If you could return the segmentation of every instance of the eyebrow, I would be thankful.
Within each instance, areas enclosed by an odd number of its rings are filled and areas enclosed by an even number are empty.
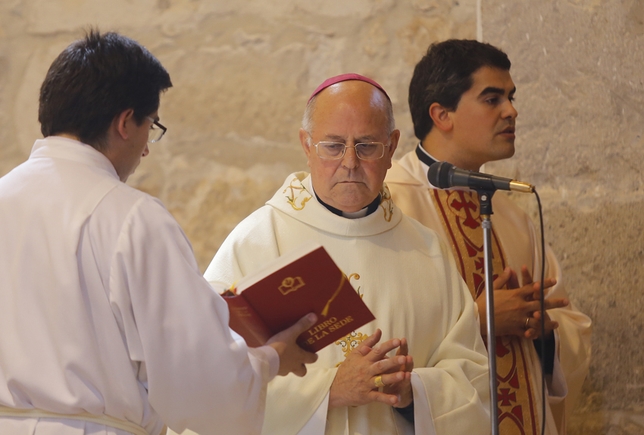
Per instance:
[[[486,87],[479,95],[479,96],[483,96],[491,94],[505,95],[505,90],[501,88],[495,87]],[[513,95],[516,91],[516,87],[513,87],[510,91],[508,95]]]
[[[354,138],[356,143],[371,142],[376,141],[377,137],[374,135],[364,135],[366,136],[361,136]],[[327,135],[326,134],[325,139],[330,141],[337,142],[345,143],[346,139],[344,137],[336,135]]]

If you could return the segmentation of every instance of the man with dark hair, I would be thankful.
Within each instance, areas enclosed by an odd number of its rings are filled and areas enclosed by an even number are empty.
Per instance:
[[[266,383],[277,374],[305,375],[305,363],[315,362],[316,356],[297,347],[294,339],[316,321],[312,314],[270,339],[266,346],[249,350],[243,340],[228,328],[227,304],[200,275],[189,243],[179,226],[158,200],[124,184],[148,151],[148,143],[159,141],[166,130],[160,123],[158,113],[160,93],[172,86],[169,76],[158,60],[137,42],[117,34],[92,31],[83,39],[70,44],[53,63],[41,88],[39,118],[45,138],[36,141],[28,160],[0,179],[0,331],[0,434],[159,434],[165,424],[179,431],[189,427],[206,434],[246,434],[258,432],[262,425]]]
[[[320,242],[340,267],[377,319],[318,352],[319,360],[310,366],[306,378],[284,377],[269,382],[266,417],[262,432],[267,435],[424,434],[451,435],[484,433],[489,424],[489,381],[485,348],[479,334],[475,306],[447,248],[432,231],[402,214],[392,201],[383,181],[398,143],[400,133],[395,127],[390,99],[381,86],[371,79],[357,74],[344,74],[327,79],[315,90],[306,107],[299,138],[311,172],[292,173],[270,200],[238,225],[224,242],[205,273],[207,280],[232,283],[253,272],[267,262],[309,240]],[[379,344],[381,336],[390,339]]]
[[[437,232],[450,247],[479,310],[481,334],[486,336],[485,277],[483,267],[483,235],[477,193],[468,189],[439,190],[430,184],[427,177],[428,168],[434,161],[447,161],[460,168],[477,172],[487,162],[511,157],[514,153],[516,111],[513,105],[515,87],[509,72],[511,64],[506,54],[491,45],[471,40],[449,40],[431,45],[415,68],[409,91],[409,103],[416,135],[420,141],[416,149],[393,164],[386,181],[395,202],[404,212]],[[540,272],[540,248],[531,219],[502,193],[498,191],[493,198],[493,246],[494,292],[499,424],[501,434],[539,434],[542,423],[541,361],[545,363],[547,383],[546,435],[565,434],[566,413],[571,411],[588,370],[590,350],[590,319],[570,305],[563,286],[560,267],[551,250],[547,247],[544,286],[547,290],[545,302],[546,315],[542,320],[540,312],[540,286],[531,279]],[[546,354],[540,355],[541,341],[545,340]],[[542,321],[547,335],[540,337]],[[517,274],[521,274],[523,286],[519,286]]]

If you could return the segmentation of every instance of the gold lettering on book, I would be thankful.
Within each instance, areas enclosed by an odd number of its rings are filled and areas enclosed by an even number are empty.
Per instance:
[[[308,344],[312,344],[326,336],[330,333],[340,329],[348,325],[354,321],[353,316],[347,316],[344,318],[339,320],[335,317],[331,317],[327,320],[316,325],[308,330],[309,336],[306,341]]]
[[[284,295],[286,295],[299,289],[305,285],[305,284],[301,277],[297,276],[298,277],[288,277],[283,280],[281,285],[278,288],[280,292]]]

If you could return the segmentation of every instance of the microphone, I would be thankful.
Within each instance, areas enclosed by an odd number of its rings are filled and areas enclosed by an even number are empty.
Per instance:
[[[468,170],[461,169],[445,161],[432,163],[429,167],[428,179],[431,184],[442,189],[454,187],[468,187],[474,190],[484,190],[489,191],[504,190],[528,193],[534,192],[534,187],[530,184],[506,178]]]

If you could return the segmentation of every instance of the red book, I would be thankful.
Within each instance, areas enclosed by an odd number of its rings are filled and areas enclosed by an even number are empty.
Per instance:
[[[250,347],[262,346],[270,337],[294,324],[298,320],[309,312],[314,312],[318,319],[313,327],[299,336],[297,342],[304,349],[315,352],[347,335],[375,318],[351,284],[346,276],[337,266],[321,245],[309,243],[280,257],[266,265],[262,270],[247,276],[238,282],[236,286],[222,295],[229,305],[230,315],[230,327],[244,338]]]

